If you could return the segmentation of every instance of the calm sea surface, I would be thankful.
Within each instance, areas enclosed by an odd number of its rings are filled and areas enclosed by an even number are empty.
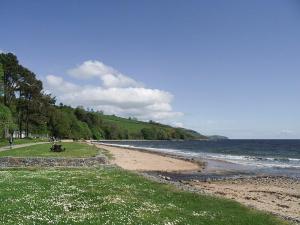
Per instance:
[[[134,148],[139,148],[148,149],[154,151],[158,151],[201,158],[209,160],[220,160],[234,164],[262,171],[271,171],[283,175],[295,175],[300,177],[300,140],[219,140],[215,141],[104,141],[107,143],[114,145],[124,146]]]

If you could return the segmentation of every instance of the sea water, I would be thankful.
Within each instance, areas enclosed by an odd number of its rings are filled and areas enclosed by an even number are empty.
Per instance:
[[[140,148],[153,151],[165,152],[167,153],[190,157],[198,158],[208,162],[212,165],[216,165],[220,169],[227,169],[254,172],[258,172],[266,174],[274,174],[290,176],[300,178],[300,140],[234,140],[207,140],[173,141],[174,140],[166,141],[105,141],[106,144],[110,144],[118,146],[122,146],[132,148]],[[226,162],[229,164],[219,163],[215,162]]]

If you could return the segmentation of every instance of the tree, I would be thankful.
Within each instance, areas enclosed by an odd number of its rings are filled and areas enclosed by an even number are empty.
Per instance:
[[[71,137],[71,121],[68,113],[58,109],[54,109],[51,114],[50,117],[50,119],[48,125],[51,135],[58,138],[67,138]]]
[[[0,56],[0,62],[2,66],[0,69],[0,78],[3,74],[3,86],[4,92],[3,101],[5,105],[9,107],[17,123],[20,136],[23,130],[27,131],[26,132],[26,136],[28,136],[30,132],[39,132],[46,133],[47,129],[46,125],[49,118],[45,110],[51,105],[54,100],[48,94],[48,96],[43,93],[43,86],[41,81],[37,79],[35,74],[28,69],[19,64],[16,56],[11,53],[6,54],[2,53]]]
[[[190,138],[186,132],[181,128],[175,128],[172,133],[172,138],[175,139],[186,139]]]
[[[5,103],[3,102],[4,98],[3,100],[4,96],[4,72],[2,64],[0,62],[0,103]]]
[[[77,140],[82,138],[83,139],[90,139],[92,136],[92,134],[87,124],[84,122],[77,120],[77,118],[73,115],[70,114],[71,120],[70,127],[71,133],[70,137],[73,139]]]
[[[4,103],[6,106],[10,106],[15,97],[15,91],[17,90],[17,86],[19,78],[18,69],[19,64],[18,63],[17,57],[11,53],[7,53],[7,54],[2,53],[1,55],[0,53],[0,62],[2,65],[2,67],[4,75],[4,80],[3,78],[4,84]]]
[[[157,137],[155,128],[144,128],[140,130],[142,131],[141,132],[142,134],[144,139],[150,140],[154,140],[158,138]]]
[[[170,136],[167,131],[163,129],[159,129],[157,132],[157,139],[160,140],[165,140],[170,139]]]
[[[110,123],[112,124],[108,124],[104,125],[105,140],[106,139],[122,139],[122,136],[120,128],[116,124]]]
[[[105,132],[100,128],[102,127],[94,127],[90,128],[90,129],[92,133],[92,138],[97,140],[104,139],[105,137]]]
[[[12,133],[15,127],[15,124],[13,122],[13,118],[11,112],[8,107],[7,107],[2,104],[0,104],[0,134],[2,138],[3,138],[7,137],[9,133]]]

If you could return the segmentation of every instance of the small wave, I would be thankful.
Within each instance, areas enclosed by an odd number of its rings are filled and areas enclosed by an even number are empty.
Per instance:
[[[208,157],[215,159],[223,160],[228,162],[240,164],[245,165],[261,167],[267,167],[286,168],[300,168],[300,161],[299,159],[283,158],[269,158],[250,156],[238,156],[234,155],[214,154],[208,154]]]
[[[296,158],[287,158],[291,161],[295,161],[300,162],[300,159]]]

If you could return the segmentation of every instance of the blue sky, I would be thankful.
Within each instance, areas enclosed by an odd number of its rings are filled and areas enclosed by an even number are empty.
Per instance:
[[[15,53],[22,64],[34,71],[45,84],[45,88],[66,104],[88,106],[124,116],[136,116],[144,120],[153,119],[194,129],[205,134],[219,134],[235,138],[300,138],[300,1],[294,0],[217,1],[142,1],[25,1],[1,0],[0,17],[2,24],[0,32],[0,51]]]

